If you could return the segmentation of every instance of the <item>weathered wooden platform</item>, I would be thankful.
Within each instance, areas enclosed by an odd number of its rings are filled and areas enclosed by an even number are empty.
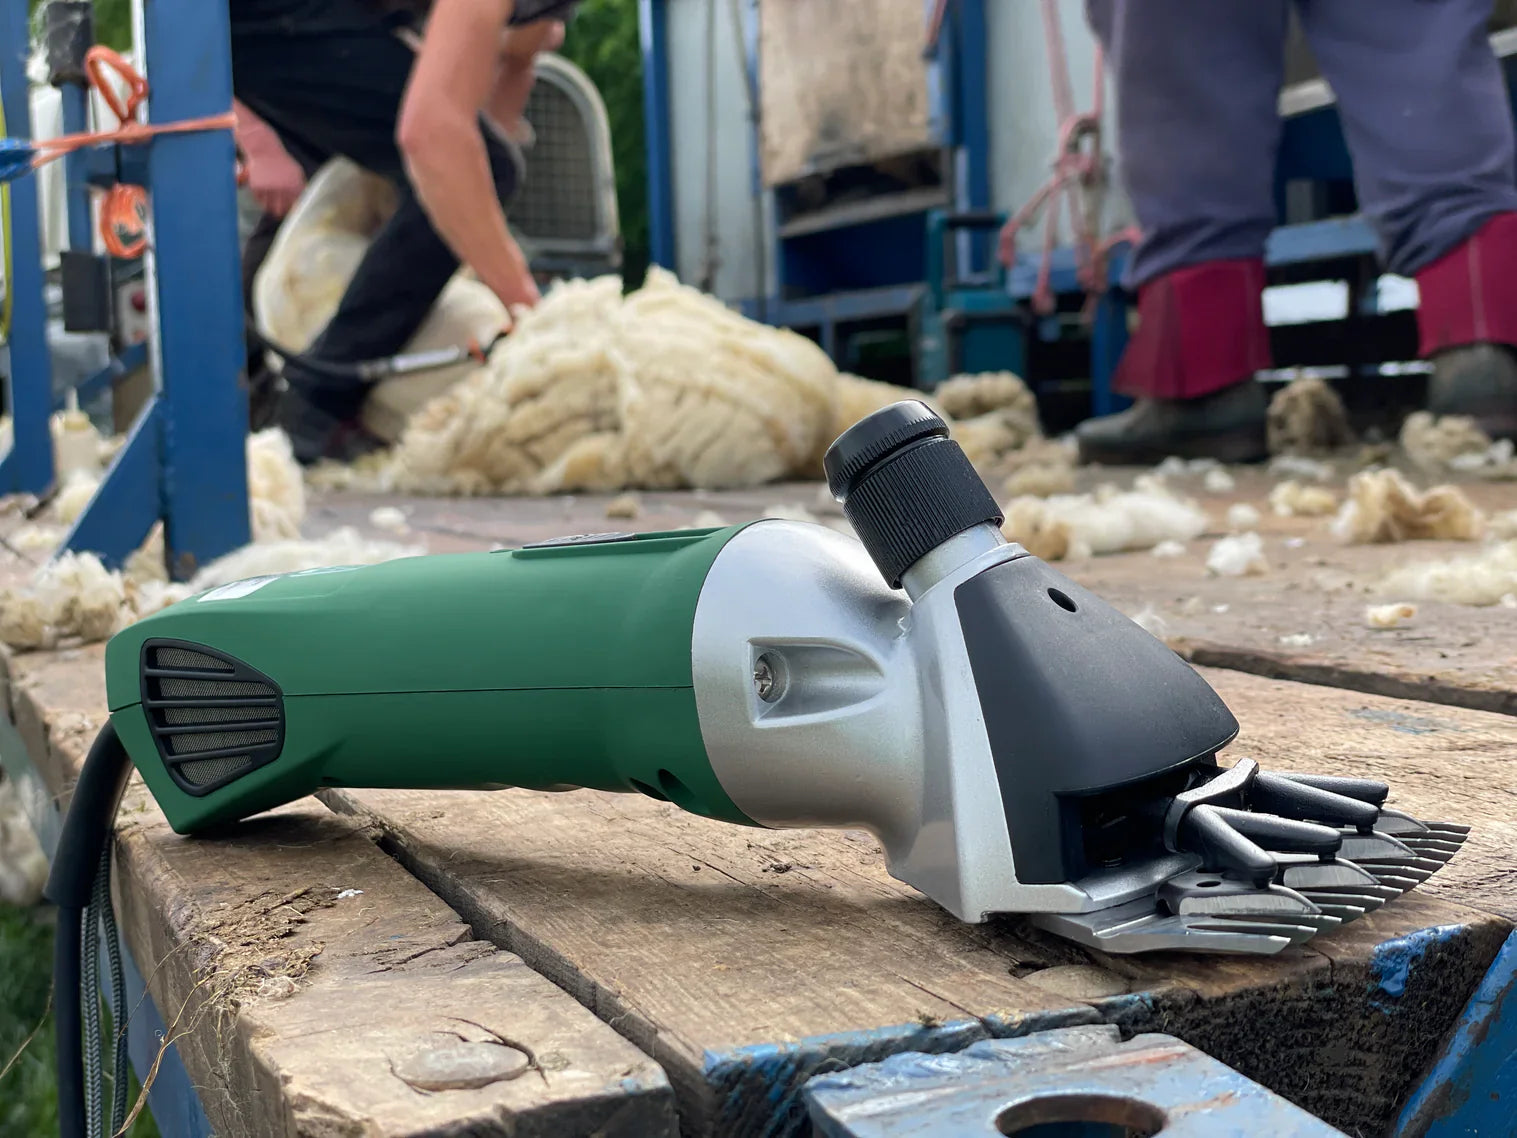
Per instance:
[[[750,830],[709,822],[635,795],[332,791],[204,840],[176,838],[138,789],[118,830],[118,899],[129,944],[217,1132],[244,1134],[662,1134],[709,1135],[803,1134],[799,1089],[808,1076],[907,1050],[946,1050],[1055,1025],[1102,1022],[1177,1035],[1349,1132],[1381,1133],[1416,1084],[1517,919],[1517,778],[1517,612],[1426,606],[1410,629],[1374,634],[1362,628],[1362,584],[1394,560],[1454,549],[1430,544],[1345,550],[1328,540],[1319,519],[1265,519],[1273,572],[1241,581],[1205,578],[1203,542],[1178,560],[1138,554],[1099,559],[1068,570],[1130,612],[1152,607],[1217,687],[1244,726],[1232,753],[1253,755],[1271,769],[1370,775],[1391,782],[1395,806],[1475,826],[1470,842],[1432,883],[1307,949],[1269,960],[1092,955],[1010,919],[967,927],[886,874],[876,842],[861,833]],[[435,552],[518,543],[559,533],[688,525],[705,509],[736,522],[781,502],[823,512],[813,486],[710,495],[645,495],[637,519],[607,521],[604,499],[409,501],[411,535]],[[44,786],[62,798],[103,709],[100,650],[96,648],[6,657],[7,709]],[[394,1072],[420,1048],[488,1037],[466,1019],[532,1048],[543,1069],[477,1089],[419,1094]],[[367,523],[376,499],[327,495],[313,503],[311,529]],[[1496,505],[1517,506],[1517,487],[1481,487]],[[1279,642],[1304,631],[1317,639],[1300,649]],[[1213,502],[1262,496],[1262,483]]]

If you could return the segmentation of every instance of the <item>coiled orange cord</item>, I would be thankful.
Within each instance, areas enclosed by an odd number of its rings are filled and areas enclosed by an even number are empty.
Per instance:
[[[117,52],[98,44],[87,51],[84,66],[91,85],[117,118],[118,126],[112,130],[83,132],[35,142],[34,169],[79,150],[108,143],[142,144],[159,135],[228,129],[235,130],[237,120],[233,111],[170,123],[156,124],[141,122],[137,116],[149,90],[147,80]],[[118,258],[136,258],[147,248],[148,194],[142,186],[118,184],[105,191],[100,217],[101,235],[107,251]],[[113,71],[128,87],[123,101],[111,83],[107,71]],[[239,185],[245,180],[245,172],[239,162],[237,174]]]

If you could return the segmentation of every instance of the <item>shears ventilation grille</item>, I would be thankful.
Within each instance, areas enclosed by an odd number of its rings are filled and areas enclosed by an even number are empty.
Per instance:
[[[183,791],[198,797],[211,792],[278,758],[284,738],[283,694],[273,680],[235,658],[205,645],[156,639],[143,644],[141,663],[142,703],[158,752],[171,778]]]

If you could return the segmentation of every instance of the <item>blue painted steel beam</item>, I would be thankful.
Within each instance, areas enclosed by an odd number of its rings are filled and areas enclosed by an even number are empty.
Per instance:
[[[163,411],[163,493],[166,547],[171,575],[186,580],[198,567],[250,541],[245,449],[249,405],[240,378],[245,352],[235,177],[235,147],[231,131],[160,136],[149,153]],[[169,122],[223,113],[232,107],[229,15],[225,4],[190,0],[149,0],[145,7],[145,63],[150,85],[149,120]]]
[[[980,211],[990,208],[990,136],[987,100],[988,76],[986,49],[988,38],[984,0],[958,0],[951,14],[953,25],[954,88],[952,134],[955,151],[955,204],[960,211]],[[960,277],[982,270],[989,262],[990,236],[966,231],[957,238]]]
[[[115,464],[65,542],[65,549],[93,549],[108,564],[119,564],[143,542],[156,518],[163,517],[169,574],[187,580],[202,565],[250,541],[244,440],[248,419],[246,395],[241,385],[243,317],[234,174],[236,157],[230,130],[161,135],[148,148],[147,167],[152,213],[150,277],[155,285],[159,387],[157,399],[139,422],[125,455]],[[224,113],[232,104],[229,19],[225,5],[187,0],[150,0],[144,10],[142,53],[150,86],[148,121],[170,122]]]
[[[639,23],[643,72],[645,137],[648,161],[648,196],[651,261],[673,272],[676,262],[673,173],[671,158],[672,122],[670,118],[667,31],[667,0],[639,0]]]
[[[1517,932],[1507,938],[1444,1046],[1429,1075],[1406,1104],[1392,1131],[1393,1138],[1494,1138],[1517,1133]]]
[[[161,455],[164,448],[164,416],[161,396],[154,396],[145,406],[116,455],[86,509],[80,514],[63,542],[61,549],[94,551],[107,568],[119,568],[140,545],[163,513]],[[243,451],[240,440],[235,453],[241,462]]]
[[[51,364],[47,341],[40,225],[36,178],[24,177],[8,184],[10,229],[4,236],[10,256],[11,325],[9,343],[9,383],[7,406],[12,418],[12,448],[0,461],[0,493],[44,493],[55,480],[48,420],[51,407]],[[5,133],[16,139],[30,139],[29,86],[25,70],[30,49],[27,4],[14,2],[0,4],[0,97],[5,110]]]
[[[92,252],[94,245],[91,204],[88,182],[88,157],[86,151],[77,151],[64,158],[68,246],[71,251],[86,253]],[[88,95],[84,86],[74,83],[64,83],[60,89],[63,130],[66,135],[80,133],[88,130]]]

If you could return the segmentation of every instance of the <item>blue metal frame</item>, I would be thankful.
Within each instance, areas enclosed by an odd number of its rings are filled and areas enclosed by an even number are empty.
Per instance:
[[[86,154],[70,170],[70,241],[91,241],[87,211],[79,234],[76,197],[86,182],[109,183],[115,169],[149,187],[153,209],[148,291],[158,333],[150,354],[160,381],[96,493],[65,539],[62,549],[94,551],[107,566],[119,566],[142,544],[156,521],[163,519],[168,568],[175,579],[187,579],[203,564],[250,541],[245,452],[248,406],[239,378],[243,363],[243,312],[237,232],[234,144],[229,130],[161,136],[145,148]],[[229,17],[224,5],[193,0],[156,0],[145,7],[141,59],[150,84],[149,121],[176,121],[224,113],[232,102]],[[134,367],[143,349],[130,350],[85,385],[95,387]],[[20,388],[51,403],[50,370],[43,366]],[[35,439],[50,449],[45,410],[39,431],[17,425],[16,444]],[[35,217],[13,226],[16,233],[37,233]],[[40,271],[34,288],[16,291],[42,299]],[[16,185],[35,196],[35,182],[26,178]]]
[[[951,58],[953,106],[947,143],[953,148],[956,209],[964,213],[990,209],[990,136],[987,99],[988,79],[987,56],[988,31],[983,0],[958,0],[948,13],[945,23],[951,20]],[[957,256],[962,275],[973,275],[991,264],[989,235],[961,231],[956,240]]]
[[[673,271],[676,265],[673,171],[671,157],[672,122],[670,117],[667,33],[667,0],[639,0],[639,24],[643,74],[645,135],[648,164],[648,200],[650,235],[650,256],[653,263]]]
[[[12,446],[0,461],[0,493],[44,493],[54,482],[54,464],[48,422],[51,405],[51,364],[47,341],[37,184],[34,178],[21,178],[8,185],[11,227],[3,239],[10,252],[11,275],[8,283],[11,308],[7,405],[12,417]],[[6,112],[5,133],[18,140],[31,138],[29,87],[25,70],[30,49],[27,4],[13,1],[0,6],[0,96]]]
[[[93,237],[91,205],[87,178],[88,164],[88,152],[76,151],[64,159],[67,212],[68,244],[71,251],[88,253],[93,250]],[[88,92],[84,86],[72,82],[61,85],[60,92],[63,130],[66,135],[80,133],[88,130]]]

